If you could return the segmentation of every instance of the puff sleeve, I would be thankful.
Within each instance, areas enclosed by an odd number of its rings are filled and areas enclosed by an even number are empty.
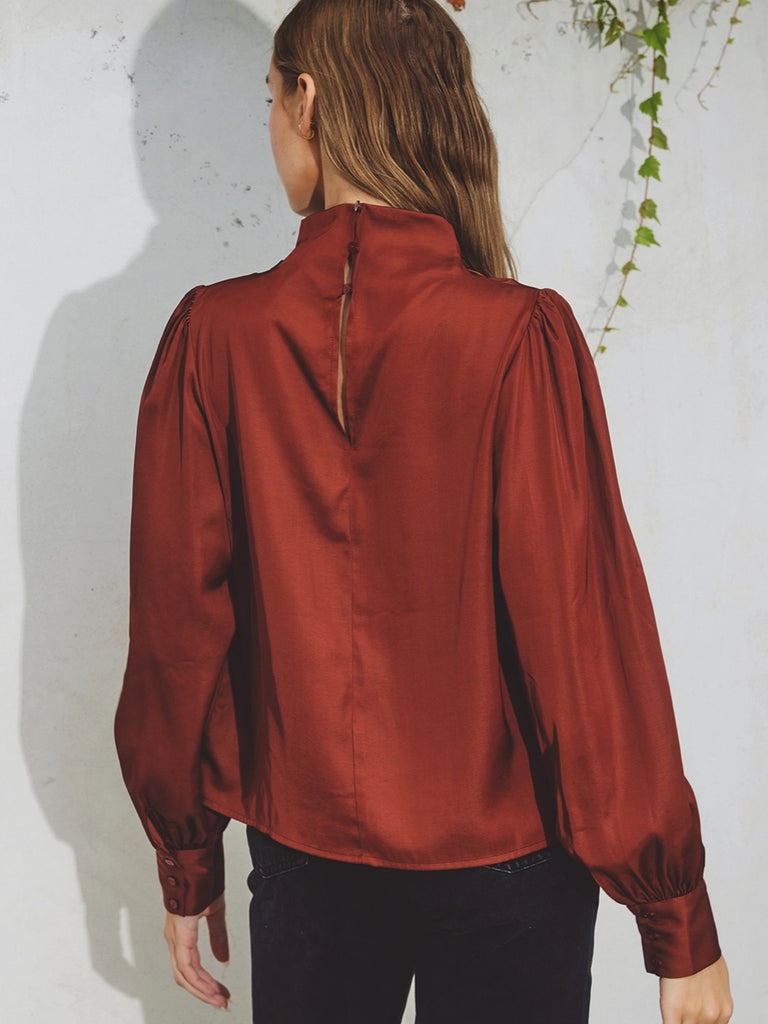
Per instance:
[[[584,863],[603,890],[636,914],[648,972],[665,977],[689,976],[719,959],[720,949],[703,877],[704,853],[695,798],[683,772],[671,697],[646,582],[621,501],[603,405],[593,361],[569,306],[556,292],[540,291],[526,336],[510,358],[501,387],[494,445],[494,518],[498,541],[498,573],[546,772],[556,804],[558,836],[566,849]]]
[[[222,833],[228,819],[203,805],[200,790],[200,770],[205,723],[218,684],[228,669],[228,653],[234,634],[234,615],[229,586],[231,544],[227,497],[226,436],[208,398],[193,319],[199,288],[184,297],[167,325],[142,394],[136,438],[130,547],[130,618],[128,659],[115,722],[115,737],[124,780],[151,843],[155,847],[166,909],[179,915],[197,914],[224,890]]]

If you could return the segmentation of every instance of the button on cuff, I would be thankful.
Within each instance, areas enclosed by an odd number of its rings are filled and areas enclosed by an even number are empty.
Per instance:
[[[629,907],[636,916],[641,937],[646,969],[649,973],[671,978],[690,976],[715,962],[721,955],[715,926],[705,885],[703,880],[689,893],[648,904],[634,904]]]
[[[175,850],[157,849],[156,854],[159,880],[162,887],[165,908],[172,913],[187,916],[199,914],[224,892],[224,860],[222,839],[219,835],[212,845],[200,848]]]

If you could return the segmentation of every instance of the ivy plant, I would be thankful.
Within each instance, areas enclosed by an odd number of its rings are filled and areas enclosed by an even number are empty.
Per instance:
[[[573,26],[586,33],[591,42],[603,47],[615,45],[625,53],[625,59],[609,87],[613,92],[621,80],[633,75],[648,86],[648,92],[637,104],[637,109],[647,120],[647,146],[644,159],[635,173],[643,184],[642,199],[638,206],[630,252],[620,269],[615,297],[610,304],[593,355],[605,352],[608,334],[618,329],[613,322],[617,311],[629,304],[626,297],[630,275],[638,270],[641,250],[660,245],[654,226],[659,220],[654,182],[661,182],[661,154],[669,149],[669,141],[660,123],[660,111],[664,102],[664,90],[669,85],[668,65],[668,46],[672,33],[672,9],[699,6],[699,0],[524,0],[524,4],[532,14],[539,3],[569,4]],[[703,95],[712,87],[731,44],[743,9],[751,4],[751,0],[709,0],[708,26],[717,27],[719,13],[726,10],[728,24],[719,57],[697,97],[704,107]],[[464,10],[466,0],[447,0],[457,10]],[[675,32],[681,22],[679,18],[675,24]]]

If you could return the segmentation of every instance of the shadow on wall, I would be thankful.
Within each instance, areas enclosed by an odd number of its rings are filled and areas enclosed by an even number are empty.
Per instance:
[[[112,739],[112,723],[126,654],[129,514],[132,459],[138,397],[165,322],[181,296],[194,284],[268,267],[289,249],[296,218],[290,217],[272,166],[268,140],[265,78],[272,32],[246,8],[233,0],[179,0],[167,6],[146,33],[137,55],[134,78],[136,155],[144,187],[158,219],[143,250],[120,275],[67,298],[57,310],[43,342],[23,413],[20,467],[22,546],[26,587],[21,738],[35,792],[55,834],[74,850],[84,904],[93,966],[108,984],[141,1001],[146,1024],[209,1020],[211,1011],[174,988],[160,929],[163,915],[152,853],[122,785]],[[230,878],[230,889],[245,888],[245,879]],[[84,227],[100,211],[83,210]],[[228,978],[229,986],[246,991],[238,979]]]

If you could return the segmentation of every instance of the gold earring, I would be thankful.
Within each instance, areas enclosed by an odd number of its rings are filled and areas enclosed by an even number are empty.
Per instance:
[[[316,136],[316,127],[315,122],[310,122],[310,129],[308,134],[304,134],[302,126],[302,122],[300,120],[298,128],[300,136],[305,140],[309,141],[313,140]]]

